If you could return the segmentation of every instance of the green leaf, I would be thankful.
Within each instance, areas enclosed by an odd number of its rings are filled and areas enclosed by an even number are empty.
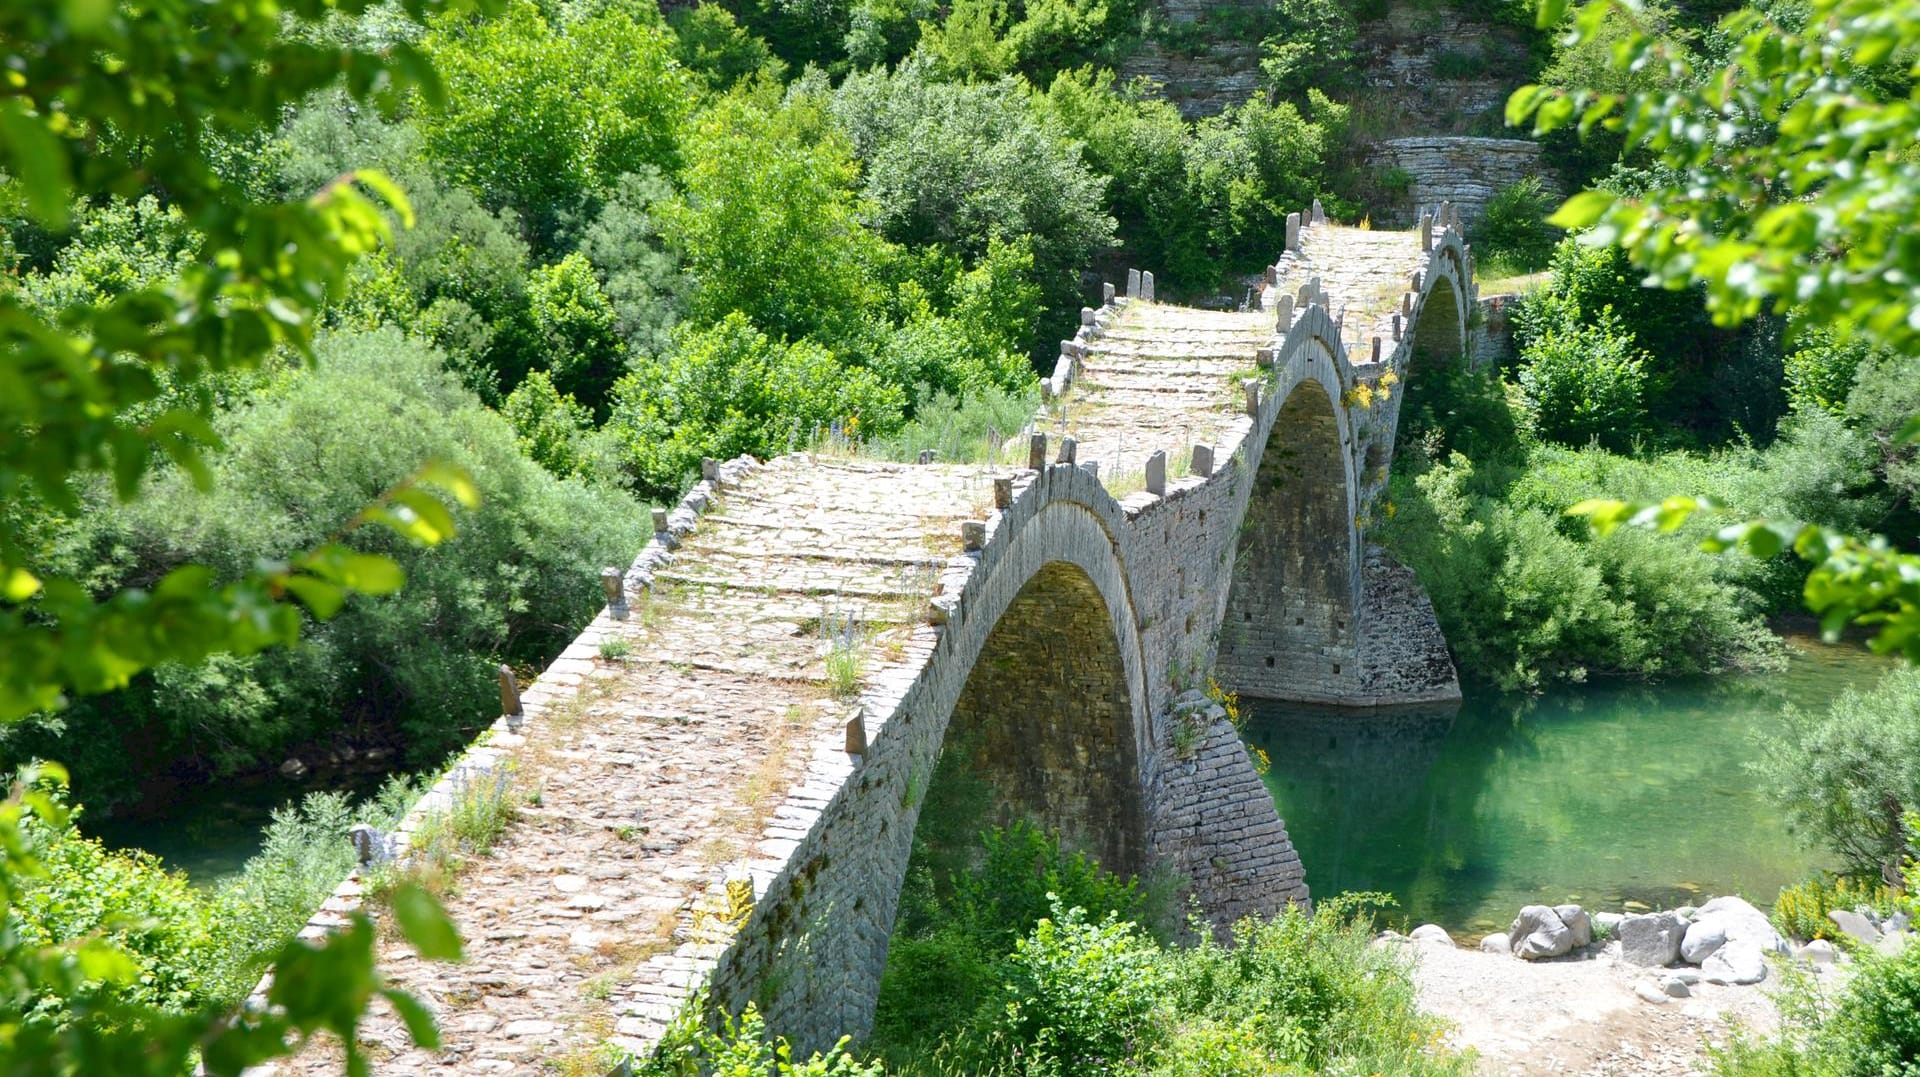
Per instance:
[[[480,505],[481,497],[469,474],[465,470],[453,465],[436,461],[429,464],[420,471],[417,477],[419,482],[444,489],[450,494],[465,508],[474,509]]]
[[[1912,444],[1920,441],[1920,416],[1915,416],[1904,423],[1894,435],[1894,442],[1901,445]]]
[[[439,1048],[440,1042],[437,1025],[429,1010],[408,992],[391,988],[384,988],[379,992],[389,1003],[404,1022],[412,1039],[417,1046],[428,1049]]]
[[[344,557],[340,563],[341,580],[347,588],[365,594],[375,595],[392,593],[400,589],[405,581],[405,574],[398,564],[391,559],[380,555],[353,553]]]
[[[73,180],[65,148],[40,117],[30,114],[24,98],[14,96],[0,102],[0,147],[5,151],[0,157],[24,187],[29,211],[38,222],[55,232],[64,231],[69,223],[69,202],[73,194]]]
[[[1536,29],[1549,30],[1557,26],[1564,17],[1567,7],[1567,0],[1539,0],[1536,18]]]
[[[1549,223],[1557,227],[1571,231],[1588,227],[1597,222],[1616,201],[1615,196],[1610,193],[1601,191],[1583,191],[1569,199],[1560,209],[1549,218]]]
[[[39,591],[41,585],[38,578],[25,569],[17,567],[0,571],[0,597],[9,602],[16,603],[24,602]]]
[[[285,579],[284,586],[320,620],[327,620],[334,616],[343,605],[346,597],[344,589],[334,584],[316,577],[304,575],[292,575]]]
[[[437,900],[421,886],[409,883],[396,888],[391,899],[391,906],[401,933],[422,957],[431,960],[458,961],[463,959],[462,945],[456,928]]]

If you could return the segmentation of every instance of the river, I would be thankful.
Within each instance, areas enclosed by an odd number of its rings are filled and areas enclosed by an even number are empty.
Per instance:
[[[1467,935],[1504,928],[1522,904],[1573,902],[1617,911],[1630,902],[1666,908],[1732,892],[1768,909],[1779,889],[1827,866],[1825,859],[1790,834],[1746,765],[1760,756],[1789,706],[1817,711],[1847,687],[1867,688],[1893,664],[1858,647],[1789,636],[1790,662],[1784,673],[1719,677],[1659,684],[1570,686],[1535,698],[1472,691],[1459,707],[1374,713],[1248,702],[1247,739],[1273,759],[1267,782],[1307,869],[1307,881],[1316,897],[1351,890],[1390,891],[1401,903],[1388,919],[1435,923]]]

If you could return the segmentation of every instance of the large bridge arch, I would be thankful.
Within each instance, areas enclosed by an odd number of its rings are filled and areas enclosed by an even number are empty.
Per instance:
[[[1345,352],[1318,307],[1296,324],[1279,351],[1271,404],[1263,408],[1248,436],[1250,481],[1241,502],[1230,578],[1222,608],[1216,662],[1223,684],[1238,693],[1261,698],[1337,701],[1351,689],[1362,572],[1362,542],[1356,525],[1360,495],[1348,406]]]

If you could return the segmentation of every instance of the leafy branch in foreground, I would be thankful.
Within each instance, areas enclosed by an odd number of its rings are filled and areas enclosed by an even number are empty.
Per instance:
[[[26,940],[13,921],[12,909],[46,872],[36,855],[36,833],[65,826],[67,811],[57,792],[67,778],[61,767],[47,764],[22,770],[0,808],[0,970],[0,1073],[41,1075],[114,1074],[123,1077],[178,1077],[198,1058],[212,1077],[236,1077],[248,1067],[296,1052],[319,1033],[332,1033],[343,1046],[349,1075],[368,1074],[368,1062],[354,1035],[361,1016],[375,996],[385,1000],[402,1018],[417,1045],[437,1047],[439,1036],[429,1013],[417,999],[387,984],[374,967],[375,933],[371,922],[357,913],[345,927],[315,942],[293,940],[279,953],[265,1007],[234,1015],[217,1009],[179,1015],[125,999],[141,971],[124,950],[96,934],[38,944]],[[461,947],[455,928],[432,896],[418,887],[404,887],[391,897],[396,927],[421,956],[429,960],[460,961]]]
[[[1651,186],[1638,196],[1596,190],[1577,193],[1551,220],[1564,229],[1590,228],[1588,242],[1621,245],[1654,284],[1671,289],[1702,281],[1717,324],[1734,326],[1766,310],[1794,309],[1812,323],[1850,326],[1873,342],[1910,355],[1920,344],[1920,245],[1912,241],[1920,222],[1920,106],[1910,91],[1920,68],[1920,0],[1809,0],[1808,4],[1742,8],[1721,19],[1715,32],[1729,44],[1721,60],[1704,61],[1638,22],[1633,0],[1591,0],[1574,13],[1568,31],[1569,42],[1593,41],[1606,27],[1632,26],[1613,47],[1612,66],[1617,73],[1664,71],[1661,89],[1622,94],[1525,85],[1508,99],[1507,121],[1542,134],[1573,126],[1585,136],[1597,127],[1624,134],[1629,151],[1645,151],[1656,166]],[[1564,20],[1568,0],[1540,0],[1539,27],[1550,30]]]

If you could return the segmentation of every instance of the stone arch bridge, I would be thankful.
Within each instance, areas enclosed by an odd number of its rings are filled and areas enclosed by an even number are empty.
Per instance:
[[[894,464],[827,452],[713,464],[627,572],[608,574],[610,605],[402,824],[402,846],[430,812],[510,771],[520,817],[494,851],[469,863],[448,905],[469,944],[466,965],[425,965],[392,943],[382,962],[439,1015],[446,1046],[432,1053],[412,1049],[390,1013],[368,1022],[382,1073],[524,1073],[609,1040],[645,1052],[701,983],[730,1008],[756,999],[772,1026],[813,1047],[868,1029],[921,803],[945,744],[984,777],[1004,815],[1035,816],[1120,870],[1171,869],[1218,924],[1307,898],[1303,868],[1234,728],[1195,691],[1211,670],[1228,689],[1258,697],[1370,706],[1458,698],[1454,671],[1425,595],[1407,573],[1364,544],[1364,516],[1391,457],[1400,393],[1422,354],[1461,354],[1472,300],[1470,257],[1446,206],[1406,233],[1330,225],[1317,210],[1294,220],[1256,311],[1212,312],[1155,303],[1149,274],[1088,312],[1048,382],[1045,409],[994,465]],[[325,932],[359,901],[360,882],[348,879],[307,929]],[[324,1052],[311,1052],[285,1070],[327,1073]]]

